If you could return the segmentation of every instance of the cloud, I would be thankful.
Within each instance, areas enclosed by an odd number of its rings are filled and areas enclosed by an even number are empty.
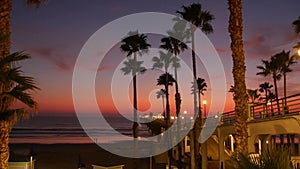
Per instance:
[[[97,71],[98,72],[104,71],[107,70],[111,70],[115,67],[111,66],[102,66],[98,68]]]
[[[128,11],[127,8],[123,7],[125,6],[116,5],[115,6],[111,6],[109,9],[110,13],[114,14],[118,13],[117,14],[125,13],[124,12]]]
[[[46,48],[40,47],[42,48],[34,48],[28,49],[29,53],[31,53],[33,56],[41,58],[48,61],[56,66],[59,70],[66,71],[73,69],[74,61],[69,58],[73,58],[72,59],[75,57],[71,56],[62,50],[55,50],[51,48]],[[56,52],[59,51],[61,52]]]
[[[273,28],[267,27],[258,29],[253,31],[255,33],[251,33],[251,31],[247,32],[251,34],[245,36],[244,44],[246,56],[252,58],[258,58],[267,57],[271,56],[280,51],[285,50],[287,51],[292,49],[293,44],[295,44],[297,39],[297,37],[295,33],[288,27],[286,25],[282,26],[278,25],[277,27],[271,27]]]

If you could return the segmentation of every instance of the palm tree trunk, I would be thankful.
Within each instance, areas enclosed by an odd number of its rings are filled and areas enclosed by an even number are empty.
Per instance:
[[[2,59],[10,55],[11,42],[11,38],[10,15],[12,8],[12,0],[0,0],[0,35],[4,37],[6,39],[0,42],[0,59]],[[0,145],[1,143],[0,150],[0,169],[8,169],[9,151],[9,145],[8,147],[9,139],[9,133],[11,129],[9,121],[1,120],[0,121]],[[4,103],[2,98],[0,96],[0,113],[6,111],[8,106],[8,104]],[[7,85],[8,84],[0,83],[0,93],[2,93],[5,89]],[[10,65],[6,66],[9,68]]]
[[[168,78],[168,73],[166,68],[166,83],[165,81],[166,85],[165,83],[166,97],[166,117],[165,122],[166,120],[167,129],[171,126],[170,121],[170,112],[169,97],[169,90],[168,85],[169,87],[168,83],[169,85]],[[169,169],[171,168],[171,162],[172,150],[168,150],[168,165]],[[169,134],[167,137],[169,145],[171,144],[171,137]]]
[[[164,97],[165,92],[162,96],[162,100],[163,110],[163,114],[167,113],[166,112],[166,111],[165,108],[166,110],[165,105],[165,95]]]
[[[235,102],[235,123],[234,123],[236,138],[236,143],[237,147],[236,148],[237,152],[247,155],[248,153],[248,142],[247,123],[246,125],[247,117],[247,96],[245,80],[245,71],[246,73],[245,59],[243,47],[243,39],[242,35],[243,29],[242,6],[241,0],[228,0],[229,9],[230,13],[228,30],[230,34],[231,40],[231,45],[233,64],[233,69],[232,71],[234,80],[235,94],[234,100]]]
[[[0,123],[0,145],[0,169],[6,169],[8,168],[9,152],[9,145],[8,147],[9,141],[9,137],[10,129],[11,129],[9,121],[1,120]]]
[[[137,77],[136,69],[136,65],[134,65],[133,76],[133,100],[134,108],[133,112],[134,116],[133,131],[133,137],[136,138],[138,137],[138,131],[137,114],[137,82],[136,75]],[[134,63],[136,63],[137,62],[136,53],[134,53]]]
[[[179,114],[180,116],[180,110],[181,100],[178,87],[177,78],[177,72],[175,67],[175,81],[176,79],[175,86],[175,92],[176,90],[175,97],[176,112],[177,120],[177,138],[181,137],[180,136],[181,124],[181,120]],[[182,151],[181,148],[181,142],[179,142],[177,146],[178,148],[178,168],[181,169],[182,167],[181,161],[182,157],[181,152]]]
[[[197,92],[198,98],[198,107],[199,107],[197,116],[195,120],[195,146],[194,144],[195,148],[194,147],[195,151],[195,155],[196,167],[197,168],[201,167],[199,166],[200,152],[200,144],[198,140],[199,139],[202,125],[202,119],[201,102],[201,98],[200,89],[198,89],[198,94]]]
[[[278,92],[277,83],[276,76],[273,76],[274,85],[275,91],[276,102],[277,106],[278,114],[282,114],[280,112],[280,108],[278,96]]]
[[[284,101],[283,99],[284,103],[284,113],[288,113],[287,101],[286,96],[287,98],[286,87],[286,73],[283,73],[284,88]]]
[[[0,59],[6,57],[10,54],[11,41],[10,34],[11,36],[10,27],[10,15],[12,7],[12,0],[1,0],[0,3],[0,35],[5,37],[5,41],[4,39],[1,43],[0,41]]]
[[[193,149],[193,151],[191,151],[191,169],[195,169],[197,165],[196,156],[197,156],[196,145],[198,142],[196,137],[197,133],[197,128],[196,130],[197,124],[196,126],[198,116],[197,105],[197,96],[196,91],[195,89],[193,93],[194,99],[194,114],[195,124],[193,128],[193,137],[191,137],[190,146],[191,149]],[[195,39],[194,34],[195,28],[191,28],[193,29],[192,32],[192,57],[193,75],[193,81],[196,86],[197,83],[196,81],[197,77],[196,63],[195,48]]]

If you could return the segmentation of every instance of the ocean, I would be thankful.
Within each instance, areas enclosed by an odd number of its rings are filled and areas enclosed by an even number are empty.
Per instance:
[[[41,144],[76,143],[108,143],[116,141],[132,139],[132,122],[121,116],[105,116],[106,121],[109,123],[112,128],[122,135],[116,135],[109,129],[105,126],[101,124],[97,124],[97,122],[94,115],[90,115],[86,117],[89,122],[89,125],[83,129],[78,120],[76,114],[66,114],[62,115],[54,114],[41,114],[36,115],[25,120],[22,120],[15,124],[10,134],[10,143],[37,143]],[[151,135],[145,125],[139,125],[139,134],[141,138],[146,137]],[[92,134],[91,138],[86,134],[85,130]]]

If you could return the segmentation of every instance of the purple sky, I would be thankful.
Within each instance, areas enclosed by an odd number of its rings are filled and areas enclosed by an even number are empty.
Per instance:
[[[29,9],[25,6],[23,1],[13,0],[12,25],[12,36],[13,42],[12,51],[23,50],[32,55],[32,60],[22,63],[25,73],[36,78],[42,90],[34,95],[40,106],[40,112],[73,112],[72,95],[72,75],[75,62],[78,55],[82,47],[87,40],[93,33],[106,24],[122,16],[139,12],[163,12],[176,15],[175,10],[182,10],[181,6],[197,2],[201,3],[204,9],[209,10],[216,18],[212,23],[214,30],[213,34],[208,35],[208,37],[218,51],[225,69],[226,77],[228,88],[233,83],[231,71],[232,65],[230,46],[230,39],[227,30],[229,13],[227,9],[227,2],[214,0],[208,1],[195,1],[153,0],[149,1],[141,0],[132,0],[128,1],[116,0],[109,1],[105,0],[91,0],[87,1],[79,0],[48,0],[47,4],[37,9]],[[283,50],[291,50],[299,39],[293,31],[292,23],[299,15],[300,0],[278,0],[266,1],[252,0],[250,1],[244,1],[243,7],[244,21],[244,36],[247,73],[246,75],[248,88],[258,88],[258,85],[267,79],[255,75],[257,71],[256,66],[261,64],[261,59],[268,59],[272,55]],[[109,85],[105,83],[103,79],[109,79],[112,73],[113,66],[118,59],[108,58],[100,66],[98,84],[97,92],[104,111],[115,111],[110,102],[105,102],[109,97]],[[300,70],[299,63],[293,66],[294,72],[288,74],[288,94],[300,93],[299,78]],[[198,72],[204,72],[201,76],[207,79],[207,74],[200,63]],[[228,93],[227,110],[232,107],[231,95]],[[109,54],[124,56],[117,48]],[[282,82],[279,82],[279,87],[280,95],[282,92]],[[127,109],[131,110],[131,106]]]

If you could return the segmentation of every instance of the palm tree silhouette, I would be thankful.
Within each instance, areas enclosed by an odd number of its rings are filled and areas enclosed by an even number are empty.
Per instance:
[[[292,22],[294,23],[292,23],[294,27],[294,29],[296,33],[300,33],[300,16],[294,21]]]
[[[248,99],[249,97],[249,103],[253,103],[252,104],[256,103],[257,99],[258,100],[260,96],[260,94],[258,94],[258,89],[247,89]]]
[[[270,82],[265,82],[259,85],[259,92],[264,93],[265,97],[264,100],[265,98],[265,104],[267,104],[269,100],[268,101],[269,95],[271,92],[271,90],[270,89],[274,86],[268,83]]]
[[[198,77],[196,81],[197,82],[196,87],[194,83],[192,83],[192,91],[193,93],[195,89],[198,95],[199,103],[198,101],[199,105],[199,116],[203,117],[202,116],[201,105],[201,95],[204,95],[204,91],[206,91],[207,85],[205,81],[205,79]]]
[[[262,71],[259,72],[255,74],[258,75],[260,75],[265,77],[267,76],[271,76],[273,80],[275,91],[276,101],[278,113],[280,113],[280,107],[279,103],[278,94],[277,81],[281,79],[281,70],[280,68],[281,64],[278,59],[275,59],[274,55],[273,57],[272,55],[271,60],[272,61],[262,60],[263,66],[257,66],[258,69]]]
[[[17,52],[9,55],[4,58],[0,58],[0,83],[5,84],[5,88],[1,89],[0,96],[2,103],[0,106],[0,142],[1,146],[0,151],[0,168],[3,169],[8,167],[9,149],[8,145],[9,143],[9,134],[13,126],[20,118],[26,118],[29,114],[29,110],[24,108],[14,108],[13,103],[17,100],[35,111],[37,106],[37,104],[34,100],[29,92],[39,90],[33,78],[28,76],[24,76],[21,67],[9,66],[7,65],[12,65],[16,62],[31,58],[30,56],[21,52]]]
[[[197,3],[194,3],[189,6],[182,6],[183,10],[184,11],[176,11],[176,13],[180,14],[182,18],[190,22],[191,39],[192,45],[192,57],[193,75],[193,79],[194,83],[196,83],[197,75],[196,63],[195,48],[195,42],[194,31],[195,33],[197,27],[199,27],[204,33],[208,34],[213,32],[213,28],[211,24],[211,22],[214,18],[214,17],[209,11],[203,10],[201,4]],[[200,128],[195,128],[194,126],[193,133],[191,131],[191,168],[193,169],[197,166],[198,166],[196,159],[197,155],[199,154],[195,152],[198,152],[199,146],[195,146],[198,138],[197,136],[200,130]],[[197,96],[196,91],[193,93],[194,97],[194,117],[198,118],[197,111]],[[197,118],[196,121],[197,123]]]
[[[169,87],[170,86],[171,86],[176,82],[172,75],[171,75],[167,72],[159,76],[159,78],[157,80],[157,85],[163,85],[165,88],[166,94],[165,92],[166,98],[166,116],[165,121],[167,129],[170,127],[170,116],[169,99],[168,95]],[[172,150],[168,150],[168,167],[171,168],[171,162]],[[169,139],[168,141],[170,141]]]
[[[214,17],[209,11],[203,10],[201,4],[197,3],[194,3],[189,6],[182,6],[183,10],[184,11],[175,11],[182,16],[182,18],[190,22],[191,23],[190,28],[189,28],[191,32],[192,52],[192,56],[193,74],[193,78],[195,82],[197,78],[196,60],[195,51],[195,42],[194,31],[195,33],[197,27],[199,27],[204,33],[208,34],[213,32],[213,28],[210,22],[214,19]],[[194,93],[194,105],[196,111],[197,104],[196,93]]]
[[[282,74],[283,78],[284,88],[284,110],[287,114],[288,110],[286,100],[287,95],[286,92],[287,82],[287,78],[286,80],[287,73],[292,72],[291,66],[296,63],[296,61],[295,56],[290,56],[290,51],[287,52],[283,51],[279,53],[275,55],[274,54],[274,59],[279,61],[276,61],[281,64],[280,66],[280,70]]]
[[[174,77],[176,81],[175,86],[175,98],[176,112],[176,116],[179,117],[179,116],[180,112],[181,98],[179,91],[178,83],[177,70],[180,66],[180,61],[179,63],[178,55],[186,49],[187,49],[187,46],[185,42],[182,42],[187,39],[185,30],[181,28],[183,28],[178,21],[174,26],[173,29],[168,31],[167,33],[169,36],[161,39],[161,43],[160,48],[164,49],[170,52],[174,55],[172,66],[174,69]],[[178,147],[178,159],[181,159],[181,144],[179,144]],[[177,122],[178,135],[179,137],[179,129],[181,128],[180,123],[180,117]],[[181,168],[181,160],[179,160],[178,163],[178,167]]]
[[[164,102],[165,98],[165,92],[166,94],[165,89],[160,89],[160,90],[156,92],[156,95],[157,99],[162,98],[162,103],[163,113],[162,113],[164,116],[165,112],[165,100]]]
[[[167,128],[168,128],[171,126],[170,121],[170,113],[169,94],[169,90],[168,86],[174,84],[172,83],[177,81],[167,72],[171,64],[172,65],[177,58],[170,52],[167,52],[159,51],[159,57],[153,57],[152,60],[154,62],[153,65],[153,69],[158,68],[163,69],[165,73],[165,75],[159,76],[161,77],[157,80],[160,80],[160,84],[157,85],[161,85],[164,84],[165,86],[166,103],[166,107],[165,120]],[[171,151],[169,149],[168,154],[168,166],[171,167],[170,164]],[[165,79],[160,79],[163,78]],[[170,78],[172,79],[169,79]]]
[[[138,110],[137,103],[137,81],[136,77],[138,72],[143,72],[146,70],[140,65],[144,62],[142,61],[138,61],[137,58],[137,54],[141,55],[146,52],[148,51],[148,49],[151,45],[147,43],[147,36],[143,34],[139,34],[138,31],[130,31],[127,35],[127,36],[122,39],[120,48],[123,52],[127,53],[128,60],[124,62],[125,66],[121,69],[123,70],[125,75],[129,74],[130,72],[133,77],[133,114],[134,118],[133,127],[133,137],[136,138],[138,137],[138,133],[137,112],[137,108]],[[133,57],[134,58],[129,58],[129,57]]]

